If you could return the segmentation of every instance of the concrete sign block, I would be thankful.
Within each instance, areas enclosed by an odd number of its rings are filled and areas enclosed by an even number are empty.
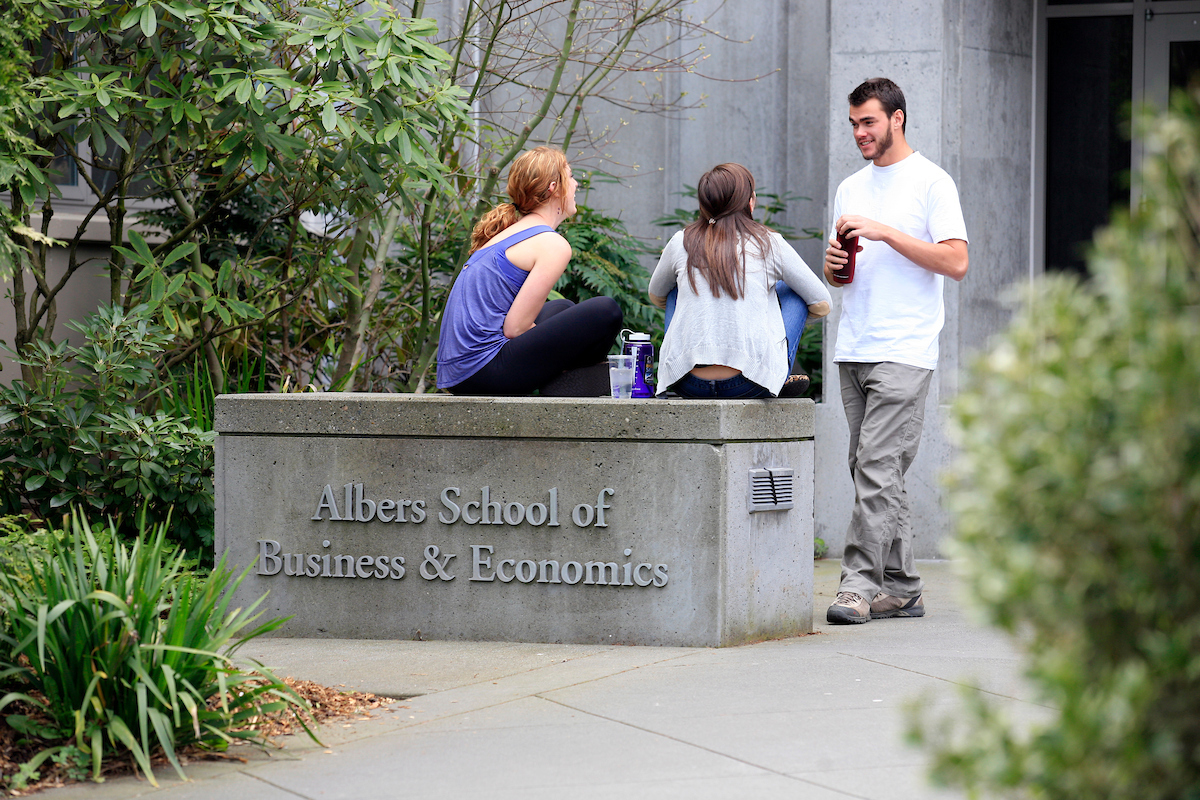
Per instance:
[[[268,614],[293,616],[279,634],[297,637],[466,639],[472,640],[722,646],[812,631],[814,405],[808,400],[722,401],[501,398],[326,393],[221,396],[216,405],[217,554],[227,553],[233,565],[255,564],[236,598],[242,605],[268,591]],[[764,500],[763,469],[775,475],[777,509]]]

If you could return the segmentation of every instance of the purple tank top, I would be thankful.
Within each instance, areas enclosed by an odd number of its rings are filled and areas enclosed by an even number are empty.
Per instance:
[[[541,233],[554,230],[550,226],[539,225],[514,234],[490,246],[484,247],[472,254],[453,285],[442,318],[437,360],[437,387],[442,388],[452,387],[465,380],[491,361],[508,340],[503,331],[504,319],[529,273],[513,265],[506,256],[507,248]]]

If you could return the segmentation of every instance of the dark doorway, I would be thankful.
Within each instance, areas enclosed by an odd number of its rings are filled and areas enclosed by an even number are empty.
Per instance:
[[[1132,91],[1133,20],[1131,16],[1107,17],[1055,18],[1047,20],[1047,92],[1046,96],[1045,269],[1086,272],[1084,255],[1096,229],[1107,223],[1113,206],[1128,206],[1130,198],[1129,179],[1132,152],[1126,127]]]

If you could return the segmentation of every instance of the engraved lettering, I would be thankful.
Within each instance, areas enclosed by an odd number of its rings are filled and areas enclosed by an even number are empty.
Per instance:
[[[559,576],[560,569],[558,560],[544,560],[540,562],[539,583],[548,583],[561,584],[562,582]],[[549,573],[550,577],[546,577]]]
[[[304,554],[300,553],[294,554],[284,553],[284,571],[287,576],[300,576],[304,575]]]
[[[516,577],[519,582],[526,584],[533,582],[537,574],[537,563],[531,560],[526,559],[518,562],[515,571]]]
[[[396,507],[395,501],[388,499],[381,499],[378,504],[376,518],[382,522],[391,522],[395,518],[389,512]]]
[[[604,510],[612,508],[604,502],[606,494],[610,496],[616,495],[614,489],[610,488],[605,488],[600,491],[597,502],[596,509],[596,527],[603,528],[608,527],[605,518]]]
[[[494,552],[494,548],[486,545],[471,545],[472,553],[472,572],[471,581],[479,581],[490,582],[494,580],[495,576],[491,575],[484,577],[481,571],[483,569],[491,570],[491,561],[489,556],[482,555],[485,550],[489,555]]]
[[[382,522],[423,522],[427,516],[424,501],[385,498],[377,501],[366,496],[365,483],[348,483],[343,486],[345,496],[343,502],[347,504],[340,508],[331,485],[325,485],[316,509],[311,519],[315,521],[332,520],[366,523],[376,519]],[[452,486],[442,492],[442,501],[451,514],[442,513],[442,521],[449,523],[457,520],[460,510],[450,497],[460,491]],[[411,507],[411,520],[406,518],[405,511]]]
[[[624,548],[625,562],[596,560],[566,561],[525,557],[500,558],[494,545],[472,544],[469,582],[529,583],[663,588],[669,584],[669,565],[634,561],[632,548]],[[322,544],[328,551],[322,554],[288,553],[279,541],[264,539],[259,541],[257,574],[264,576],[321,577],[400,580],[406,575],[405,557],[331,553],[329,540]],[[507,500],[486,486],[479,487],[476,499],[465,503],[460,487],[446,487],[441,491],[438,521],[443,524],[490,525],[558,527],[558,487],[549,487],[546,502],[527,503]],[[423,522],[427,516],[425,501],[368,497],[364,483],[343,483],[343,497],[338,499],[331,484],[324,485],[312,521],[397,522]],[[583,503],[571,507],[571,520],[577,528],[609,528],[608,511],[612,510],[615,488],[605,487],[598,491],[595,504]],[[438,545],[426,545],[418,572],[426,581],[454,581],[449,565],[458,555],[443,552]]]
[[[364,484],[359,483],[355,485],[355,508],[354,517],[356,522],[367,522],[374,518],[376,510],[376,505],[374,501],[364,497]]]
[[[482,488],[482,502],[476,506],[481,509],[481,524],[490,525],[498,525],[502,524],[501,510],[501,505],[499,501],[490,501],[490,490],[487,485]],[[494,510],[494,516],[489,516]]]
[[[591,525],[596,510],[591,506],[585,503],[576,506],[572,513],[572,518],[577,527],[586,527]],[[586,512],[586,515],[581,518],[581,512]]]
[[[576,585],[583,578],[584,568],[581,563],[574,561],[569,561],[562,565],[562,581],[570,585]],[[574,577],[571,576],[573,567]]]
[[[282,559],[277,555],[281,549],[281,545],[275,540],[259,540],[259,550],[258,575],[270,576],[277,574],[282,566]]]
[[[461,512],[459,506],[450,499],[450,493],[453,493],[455,497],[459,497],[461,494],[459,489],[455,487],[447,487],[441,492],[440,499],[444,507],[453,512],[449,515],[440,512],[438,516],[439,521],[445,524],[453,524],[459,519]]]
[[[614,562],[608,562],[590,561],[585,563],[585,585],[594,585],[592,584],[605,585],[610,584],[615,585],[619,585],[619,565]],[[606,580],[606,574],[611,571],[611,581]],[[592,580],[594,574],[597,580]]]
[[[539,526],[545,523],[547,518],[547,508],[545,504],[535,503],[529,506],[526,511],[526,520],[531,525],[535,527]],[[535,509],[536,511],[536,519],[535,516]]]
[[[502,571],[505,565],[514,566],[516,562],[514,559],[504,559],[498,563],[496,570],[496,575],[499,580],[504,583],[510,583],[514,578],[516,574],[506,574]]]
[[[421,576],[427,580],[433,580],[437,578],[446,581],[453,580],[455,576],[446,573],[445,569],[451,559],[456,558],[456,554],[446,554],[442,557],[438,545],[427,545],[424,551],[424,559],[419,569]]]
[[[341,519],[337,507],[331,485],[325,485],[322,495],[316,510],[311,519],[319,522],[322,518],[321,514],[323,509],[327,509],[330,515],[330,519],[335,521]]]

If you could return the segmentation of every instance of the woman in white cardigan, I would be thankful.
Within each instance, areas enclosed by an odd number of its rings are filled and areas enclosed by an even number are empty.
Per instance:
[[[712,168],[697,184],[700,218],[673,236],[665,248],[649,284],[650,299],[656,306],[667,309],[667,326],[658,365],[658,393],[671,391],[688,398],[752,398],[801,395],[808,387],[808,376],[789,374],[806,320],[829,314],[831,298],[826,287],[782,236],[754,220],[755,186],[753,175],[741,164],[729,163]]]

